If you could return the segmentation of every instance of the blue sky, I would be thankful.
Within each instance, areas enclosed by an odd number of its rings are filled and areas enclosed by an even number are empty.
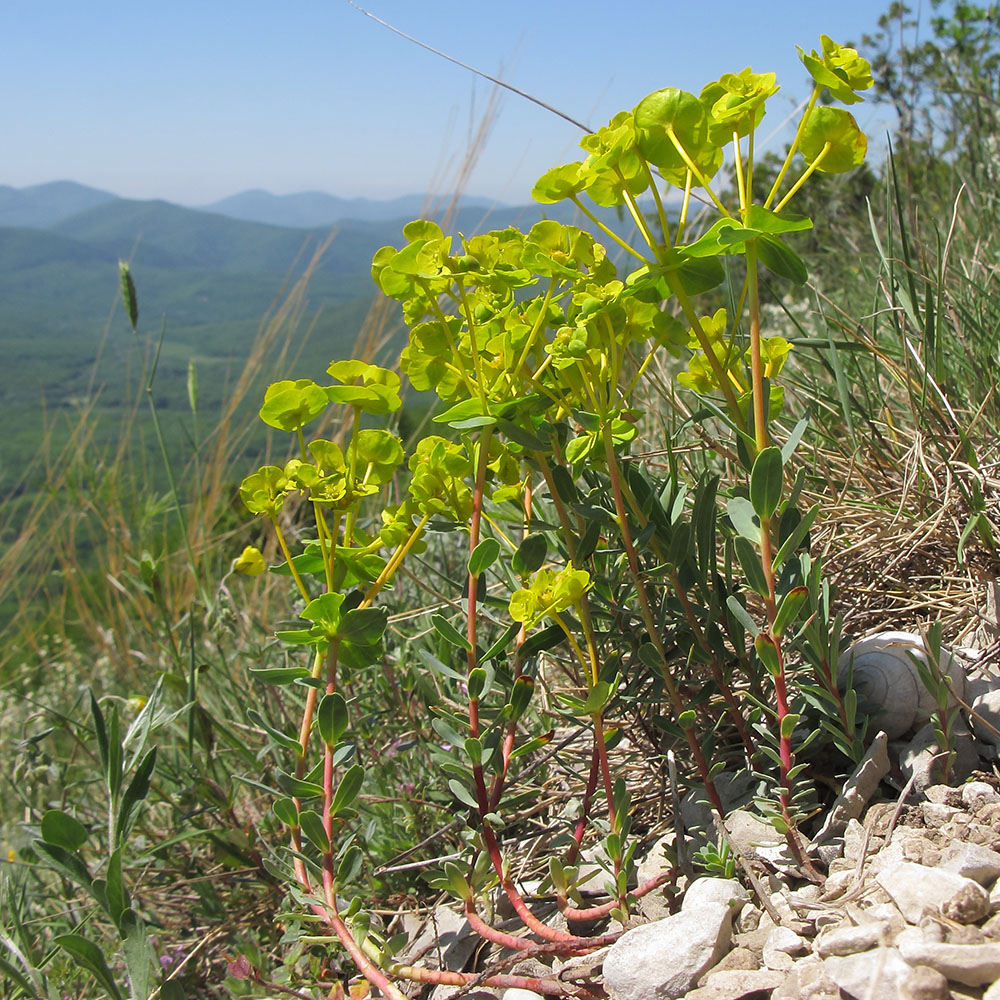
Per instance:
[[[389,197],[441,187],[461,160],[490,96],[491,85],[386,30],[342,0],[111,3],[104,0],[6,0],[0,7],[0,134],[4,136],[0,183],[21,186],[67,178],[127,196],[197,204],[257,186],[278,193],[317,189],[343,196]],[[794,45],[817,47],[821,31],[844,43],[872,30],[884,4],[870,0],[769,0],[765,3],[676,0],[508,0],[488,3],[483,0],[358,0],[372,12],[445,52],[503,78],[594,127],[655,89],[671,85],[696,92],[712,79],[750,64],[757,71],[776,71],[783,90],[772,99],[761,136],[777,128],[808,91]],[[509,202],[526,201],[534,180],[550,166],[576,158],[579,129],[512,94],[507,94],[468,186],[470,192]],[[888,125],[887,111],[868,102],[851,109],[874,140]]]

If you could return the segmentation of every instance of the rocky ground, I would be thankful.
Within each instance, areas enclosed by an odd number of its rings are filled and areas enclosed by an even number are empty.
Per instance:
[[[902,731],[879,732],[807,847],[821,876],[804,877],[775,831],[746,808],[752,796],[749,775],[722,775],[720,783],[728,811],[722,831],[702,795],[687,795],[674,830],[655,843],[638,868],[640,884],[675,862],[689,874],[692,849],[724,832],[738,863],[734,878],[681,876],[671,894],[660,891],[642,897],[634,924],[613,944],[590,955],[563,960],[542,955],[508,968],[518,974],[558,980],[567,988],[606,994],[614,1000],[736,1000],[769,997],[773,1000],[929,1000],[1000,999],[1000,780],[995,765],[1000,735],[1000,678],[967,662],[954,681],[958,728],[948,785],[939,782],[941,759],[930,724],[918,713]],[[460,916],[438,908],[436,930],[424,928],[424,938],[436,941],[444,968],[484,968],[497,956],[475,956],[476,940]],[[434,1000],[457,995],[528,1000],[539,995],[523,990],[490,991],[436,987]],[[899,684],[885,693],[894,708],[899,700]]]

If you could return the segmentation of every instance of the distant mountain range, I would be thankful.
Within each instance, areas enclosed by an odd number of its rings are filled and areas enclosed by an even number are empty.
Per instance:
[[[200,207],[205,211],[221,214],[237,219],[287,227],[308,228],[330,225],[345,221],[382,222],[404,218],[411,219],[434,209],[433,199],[422,195],[409,195],[383,201],[364,198],[344,199],[322,192],[308,192],[280,195],[257,189],[243,192]],[[483,198],[462,197],[459,207],[484,210],[499,209],[507,206]]]
[[[413,218],[440,208],[440,199],[414,194],[386,200],[359,198],[347,199],[317,191],[278,195],[256,188],[204,205],[187,207],[197,211],[225,216],[237,220],[298,229],[329,227],[342,222],[383,222]],[[0,226],[43,228],[54,226],[82,212],[117,201],[128,201],[108,192],[69,181],[57,181],[23,188],[0,185]],[[509,207],[485,198],[467,196],[460,199],[460,208],[484,212]]]

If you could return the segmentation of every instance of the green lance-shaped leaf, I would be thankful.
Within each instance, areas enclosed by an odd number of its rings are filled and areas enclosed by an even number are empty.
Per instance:
[[[330,841],[323,824],[321,817],[315,812],[311,810],[304,810],[299,817],[299,822],[302,830],[306,836],[320,851],[324,853],[330,850]]]
[[[780,501],[783,483],[783,462],[780,447],[771,446],[762,450],[755,459],[750,478],[750,498],[754,511],[761,520],[770,519]]]
[[[89,971],[98,981],[103,989],[115,1000],[122,1000],[122,995],[116,983],[114,975],[108,966],[103,954],[97,945],[77,934],[64,934],[54,937],[54,942],[78,963]]]
[[[734,545],[738,560],[746,578],[748,585],[756,592],[762,596],[769,596],[769,587],[762,566],[759,553],[755,545],[743,536],[737,536],[734,540]]]
[[[496,560],[500,553],[500,542],[494,538],[486,538],[479,543],[469,557],[468,566],[469,575],[479,576],[489,568]]]
[[[337,629],[338,636],[350,642],[368,645],[376,644],[382,637],[387,626],[388,616],[388,609],[384,607],[370,608],[355,609],[347,612],[343,617]]]
[[[780,737],[783,739],[790,739],[799,720],[800,716],[798,714],[788,713],[782,720],[780,728]]]
[[[755,649],[759,658],[767,671],[772,675],[778,675],[780,668],[780,660],[777,645],[773,637],[763,631],[756,635],[754,642]]]
[[[439,614],[433,614],[431,617],[431,623],[436,633],[447,642],[452,645],[469,652],[472,648],[467,638],[445,618]]]
[[[759,239],[757,245],[758,258],[761,263],[777,276],[785,278],[798,286],[804,285],[808,279],[808,271],[805,264],[799,256],[778,237],[774,236],[766,236]]]
[[[337,874],[337,887],[342,887],[353,881],[362,870],[363,852],[356,844],[351,844],[344,853],[339,864]]]
[[[525,575],[536,572],[544,562],[547,554],[547,542],[543,533],[531,533],[524,538],[512,558],[512,569],[519,575]]]
[[[349,768],[344,774],[333,795],[330,808],[331,815],[335,815],[342,810],[346,808],[354,801],[362,786],[366,770],[360,765],[356,764]]]
[[[829,107],[818,107],[811,114],[801,136],[800,149],[807,163],[812,164],[819,160],[816,169],[822,172],[835,173],[846,172],[860,165],[865,159],[867,148],[867,139],[852,115],[844,109]]]
[[[272,810],[279,820],[286,826],[291,827],[295,827],[299,825],[299,814],[292,799],[290,798],[279,798],[272,803]]]
[[[317,723],[322,740],[332,748],[341,738],[347,730],[349,725],[349,719],[346,701],[339,692],[333,692],[325,695],[321,701],[317,713]]]
[[[738,534],[756,545],[760,545],[760,528],[754,508],[750,501],[743,497],[736,496],[730,498],[727,502],[727,513]]]
[[[127,261],[119,260],[119,267],[122,299],[131,326],[134,332],[137,327],[138,309],[136,289]]]
[[[259,712],[249,707],[246,711],[247,717],[251,724],[256,726],[263,730],[275,743],[284,748],[298,752],[301,748],[298,740],[284,733],[267,722]],[[302,670],[300,677],[310,677],[310,672],[305,668],[294,668]]]
[[[301,799],[320,798],[324,793],[323,787],[316,783],[296,778],[292,775],[278,769],[275,774],[277,784],[286,795]]]
[[[37,853],[44,855],[49,865],[61,874],[85,888],[92,891],[94,881],[84,862],[76,852],[68,850],[60,846],[42,841],[35,841],[33,845]]]
[[[483,749],[482,741],[477,738],[468,737],[463,744],[467,755],[474,767],[482,765]]]
[[[46,812],[42,818],[40,827],[43,840],[50,844],[56,845],[70,851],[75,851],[81,847],[87,839],[88,833],[86,827],[73,817],[62,811],[53,809]]]
[[[798,586],[789,590],[779,605],[772,630],[776,636],[781,636],[788,627],[795,621],[809,595],[808,586]]]
[[[468,697],[470,701],[477,701],[482,698],[489,686],[490,674],[484,667],[477,667],[470,672],[467,683],[468,691]]]
[[[534,692],[534,681],[530,676],[522,675],[516,679],[513,685],[508,706],[511,721],[518,721],[527,709]]]
[[[158,748],[154,746],[145,755],[137,766],[131,782],[123,795],[116,824],[115,833],[116,846],[122,844],[127,837],[135,820],[138,808],[148,794],[150,787],[150,781],[155,765]]]
[[[120,926],[123,913],[130,907],[131,901],[123,876],[121,857],[121,848],[117,848],[112,853],[107,866],[105,886],[105,896],[107,901],[109,913],[116,926]]]

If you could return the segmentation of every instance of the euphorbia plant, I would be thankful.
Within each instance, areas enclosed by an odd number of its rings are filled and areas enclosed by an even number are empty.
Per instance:
[[[552,221],[457,240],[423,219],[404,227],[405,245],[375,254],[372,277],[384,293],[400,302],[410,334],[399,365],[415,389],[435,391],[444,407],[433,419],[450,430],[416,442],[403,477],[404,448],[390,432],[361,424],[398,409],[400,380],[394,372],[352,360],[332,363],[334,385],[281,381],[268,389],[260,416],[296,439],[297,457],[249,476],[240,489],[248,508],[271,522],[302,602],[300,627],[278,631],[281,642],[309,649],[302,664],[254,671],[262,680],[306,686],[296,736],[253,716],[294,766],[279,771],[275,811],[290,830],[296,897],[333,930],[369,981],[386,995],[400,997],[394,977],[464,985],[470,974],[400,967],[358,900],[346,901],[363,856],[348,831],[364,776],[351,736],[350,706],[340,679],[379,661],[387,622],[386,587],[432,532],[458,529],[468,534],[461,626],[436,613],[429,622],[464,679],[465,713],[437,712],[438,754],[452,794],[469,809],[468,856],[432,879],[461,899],[470,923],[487,941],[530,954],[531,940],[493,929],[483,916],[487,891],[499,887],[530,932],[551,948],[574,953],[608,941],[551,929],[534,915],[516,887],[501,838],[519,766],[553,737],[531,702],[557,662],[568,680],[553,691],[560,716],[588,724],[593,740],[581,815],[549,858],[548,879],[567,919],[627,918],[636,898],[669,876],[629,891],[632,857],[628,794],[608,755],[620,733],[609,721],[630,693],[650,683],[666,702],[655,723],[672,739],[682,740],[714,806],[724,813],[714,782],[731,732],[747,761],[774,781],[769,813],[804,867],[809,867],[796,830],[804,808],[792,743],[804,698],[819,706],[842,749],[857,753],[853,705],[840,698],[831,673],[837,642],[828,635],[829,595],[805,546],[818,509],[798,510],[802,479],[789,474],[789,459],[805,422],[782,441],[775,422],[785,404],[779,378],[792,344],[762,333],[758,268],[801,285],[807,270],[785,238],[813,224],[787,208],[811,173],[849,170],[863,160],[866,141],[848,111],[817,104],[823,94],[850,104],[872,80],[863,59],[823,37],[821,53],[801,56],[816,84],[777,180],[760,204],[752,201],[756,129],[776,88],[773,74],[729,73],[696,94],[660,89],[580,142],[587,158],[549,170],[532,191],[541,204],[570,200],[591,221],[593,232]],[[707,464],[697,483],[685,484],[675,461],[665,478],[632,453],[645,422],[638,389],[660,351],[673,357],[679,383],[700,398],[699,415],[732,436],[719,444],[744,470],[726,485]],[[575,862],[590,829],[600,833],[606,862],[605,903],[582,907]],[[348,408],[349,442],[307,439],[304,428],[332,403]],[[283,522],[285,498],[299,493],[312,511],[315,532],[294,550]],[[695,300],[724,282],[728,269],[740,284],[734,307],[703,314]],[[406,480],[406,497],[383,510],[377,532],[368,516],[389,482]],[[591,206],[622,206],[635,232],[618,234],[595,214]],[[565,983],[498,974],[486,982],[570,993]],[[717,218],[691,239],[693,198],[709,202]],[[816,670],[795,684],[788,665],[797,649]],[[729,152],[733,181],[730,191],[712,186]],[[620,272],[607,248],[623,252],[631,267]]]

